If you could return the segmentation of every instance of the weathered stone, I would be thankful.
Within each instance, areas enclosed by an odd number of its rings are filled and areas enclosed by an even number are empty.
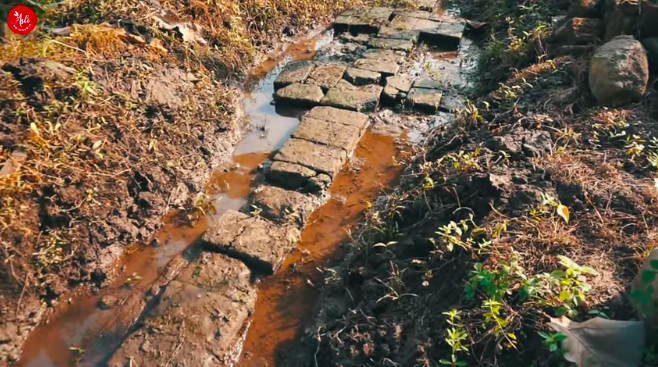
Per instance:
[[[400,66],[396,63],[388,61],[382,61],[374,59],[365,58],[354,61],[353,67],[360,69],[374,72],[381,73],[383,77],[386,77],[394,75],[399,71]]]
[[[600,19],[580,18],[571,18],[562,24],[555,32],[553,41],[563,45],[579,45],[593,43],[601,39],[604,31],[603,23]]]
[[[274,161],[279,161],[297,164],[308,167],[318,172],[326,173],[332,177],[338,172],[347,159],[347,153],[342,149],[293,138],[288,140],[274,157]]]
[[[343,41],[349,43],[354,43],[358,44],[365,45],[369,42],[370,38],[370,35],[366,34],[361,34],[353,35],[349,33],[343,33],[338,37]]]
[[[353,85],[357,86],[361,86],[371,84],[379,84],[381,77],[381,73],[361,69],[350,67],[345,70],[344,78]]]
[[[464,103],[462,97],[454,94],[443,94],[440,101],[439,110],[445,112],[453,113],[460,109],[464,108]]]
[[[250,271],[243,263],[220,254],[202,253],[180,276],[166,287],[156,308],[152,310],[146,322],[157,326],[157,332],[151,332],[145,328],[139,329],[126,338],[108,362],[108,367],[141,366],[184,366],[231,365],[239,358],[241,341],[246,335],[245,324],[254,310],[256,298],[256,290],[250,283]],[[162,353],[169,350],[173,353]]]
[[[259,217],[255,217],[239,212],[228,210],[217,219],[216,223],[211,224],[211,228],[222,227],[225,234],[230,232],[231,236],[222,236],[216,235],[217,232],[207,232],[202,239],[202,245],[206,250],[225,253],[242,261],[268,274],[272,274],[279,267],[285,256],[294,246],[295,239],[298,234],[297,229],[284,226],[280,226]]]
[[[383,90],[382,97],[383,101],[388,104],[395,104],[400,102],[403,97],[408,93],[411,87],[411,82],[410,78],[406,75],[402,75],[398,76],[391,76],[386,78],[386,85]]]
[[[597,18],[599,18],[602,14],[603,4],[603,0],[572,0],[567,16],[570,17]]]
[[[312,109],[305,114],[303,118],[309,118],[343,124],[358,127],[360,134],[363,133],[368,124],[369,117],[363,113],[323,106],[319,106]]]
[[[333,26],[335,32],[338,33],[344,32],[363,33],[373,33],[377,32],[378,28],[376,26],[372,26],[369,19],[356,15],[340,15],[335,19]]]
[[[417,43],[419,39],[419,32],[412,29],[407,30],[394,28],[392,27],[382,26],[379,30],[377,36],[380,38],[395,39],[412,41],[413,43]]]
[[[432,113],[436,112],[439,108],[442,96],[442,92],[437,90],[432,89],[416,88],[412,88],[407,96],[407,102],[410,107],[414,109],[428,112]]]
[[[325,92],[330,88],[336,85],[336,84],[342,77],[346,69],[346,65],[343,64],[333,63],[318,65],[310,74],[308,79],[307,79],[306,83],[310,84],[314,84],[320,86]]]
[[[400,10],[396,10],[395,13],[395,17],[409,17],[421,19],[429,19],[432,14],[431,12],[425,11],[414,11]]]
[[[271,165],[266,174],[267,181],[273,184],[289,190],[302,190],[312,192],[316,192],[321,190],[312,187],[312,179],[318,175],[318,173],[310,168],[295,164],[284,162],[275,161]]]
[[[291,62],[286,65],[281,72],[277,77],[274,82],[274,89],[277,90],[284,87],[294,83],[303,83],[308,77],[315,66],[313,63],[304,61],[300,62]]]
[[[392,28],[403,31],[408,31],[413,30],[415,25],[419,20],[419,18],[404,16],[397,15],[390,23],[390,28]]]
[[[360,138],[361,134],[360,130],[356,127],[352,126],[304,117],[298,127],[293,131],[292,136],[294,138],[306,140],[343,149],[349,155],[356,147]]]
[[[420,39],[424,42],[433,44],[452,49],[457,49],[462,39],[465,28],[465,23],[457,22],[448,23],[446,22],[439,22],[436,26],[436,28],[427,28],[420,31]]]
[[[384,49],[404,51],[408,52],[412,50],[414,46],[414,42],[407,40],[392,39],[380,38],[371,38],[369,45],[370,47],[375,48]]]
[[[645,48],[647,52],[648,60],[652,67],[658,67],[658,37],[654,37],[650,38],[647,38],[642,41],[642,43]]]
[[[415,88],[432,89],[442,89],[443,87],[442,83],[436,80],[429,78],[422,77],[417,79],[416,79],[413,84],[414,89]]]
[[[286,190],[278,187],[266,185],[256,188],[252,197],[252,205],[262,210],[261,215],[266,218],[269,218],[280,223],[288,223],[295,222],[301,227],[307,222],[311,213],[321,205],[320,199],[316,196],[307,195],[294,191]]]
[[[363,87],[346,88],[337,86],[329,90],[321,102],[322,105],[346,109],[361,112],[373,111],[377,108],[379,100],[383,87],[374,85],[361,86]]]
[[[412,29],[420,32],[434,34],[432,33],[436,33],[439,28],[439,25],[443,23],[436,21],[435,21],[428,19],[417,19],[417,20],[414,24]]]
[[[287,86],[276,91],[274,95],[274,99],[277,104],[284,104],[300,106],[313,106],[318,104],[323,99],[324,95],[321,87],[313,84],[303,84],[295,83]]]
[[[374,7],[369,9],[347,10],[338,16],[334,23],[334,30],[337,32],[343,32],[348,31],[355,33],[375,33],[382,23],[386,22],[390,17],[393,11],[389,8],[383,7]]]
[[[393,62],[399,64],[403,64],[406,56],[406,52],[401,51],[397,51],[378,49],[370,49],[363,53],[362,57],[368,59],[373,59],[385,62]]]
[[[644,1],[641,6],[640,19],[640,33],[643,38],[658,37],[658,3],[649,1]]]
[[[412,83],[408,75],[399,75],[397,76],[391,76],[386,78],[386,85],[393,87],[401,92],[408,93],[411,88]]]
[[[589,86],[594,96],[601,105],[609,107],[617,107],[638,100],[644,93],[648,84],[649,74],[647,55],[641,44],[631,36],[618,36],[596,50],[590,62],[589,77]]]
[[[604,23],[606,28],[605,30],[604,43],[619,35],[630,35],[635,33],[639,21],[640,5],[640,0],[605,0],[605,10]]]

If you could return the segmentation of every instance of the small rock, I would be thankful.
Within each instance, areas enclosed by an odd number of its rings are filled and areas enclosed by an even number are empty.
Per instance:
[[[405,40],[394,39],[380,38],[372,38],[369,43],[370,47],[378,49],[386,49],[396,51],[403,51],[407,52],[411,51],[414,47],[413,41]]]
[[[147,353],[149,353],[151,350],[151,345],[149,340],[146,340],[142,343],[141,348],[142,352]]]
[[[99,301],[98,305],[100,309],[106,310],[110,309],[118,305],[119,304],[119,300],[115,297],[110,295],[103,295]]]
[[[314,84],[320,86],[324,92],[325,91],[334,86],[342,78],[344,73],[346,69],[346,65],[335,63],[329,63],[327,64],[319,65],[313,70],[306,81],[306,83],[310,84]]]
[[[615,107],[638,100],[646,92],[649,76],[647,53],[640,43],[631,36],[618,36],[596,50],[590,62],[589,79],[589,86],[594,96],[601,105],[609,107]]]
[[[299,62],[291,62],[286,65],[281,72],[277,77],[274,82],[274,86],[275,90],[282,88],[294,83],[303,83],[308,77],[312,71],[314,69],[315,65],[309,62],[305,61]]]
[[[388,61],[384,61],[373,59],[363,58],[365,59],[360,59],[354,62],[354,67],[360,69],[374,72],[381,73],[383,77],[391,76],[396,74],[400,68],[398,64],[393,62]]]

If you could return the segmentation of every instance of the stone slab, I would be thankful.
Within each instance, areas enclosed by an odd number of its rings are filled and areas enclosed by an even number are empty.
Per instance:
[[[361,135],[364,132],[369,120],[368,116],[362,113],[324,106],[319,106],[313,108],[304,115],[304,117],[309,118],[343,124],[357,127]]]
[[[441,82],[438,81],[431,78],[428,78],[423,77],[416,79],[413,83],[413,87],[415,88],[432,89],[443,89],[444,87]]]
[[[341,15],[336,18],[333,24],[333,28],[336,33],[348,32],[359,33],[376,33],[378,29],[377,27],[371,25],[369,20],[357,15]]]
[[[417,20],[414,24],[412,29],[419,32],[433,34],[437,32],[439,28],[442,23],[441,22],[435,21],[428,19],[417,19]]]
[[[381,74],[377,72],[370,71],[351,67],[348,67],[344,74],[344,79],[356,86],[361,86],[371,84],[379,84],[381,79]]]
[[[374,85],[365,85],[367,86],[347,88],[340,86],[335,87],[329,90],[321,102],[322,105],[345,109],[360,112],[368,112],[376,110],[383,87]]]
[[[378,61],[393,62],[399,64],[399,65],[403,64],[405,60],[406,52],[402,51],[396,51],[380,49],[370,49],[363,52],[362,58],[380,60]]]
[[[378,37],[381,38],[395,39],[413,41],[411,42],[417,43],[419,39],[420,33],[412,29],[401,29],[385,26],[381,26],[377,34]]]
[[[396,29],[403,31],[405,30],[409,31],[414,29],[415,24],[419,21],[419,18],[398,15],[394,17],[394,18],[390,23],[390,27]]]
[[[443,47],[447,49],[457,49],[462,39],[465,28],[465,24],[459,23],[448,23],[440,22],[435,30],[420,30],[420,40],[427,43]]]
[[[407,96],[407,102],[408,106],[416,110],[427,112],[434,113],[439,109],[440,104],[442,95],[441,91],[432,89],[416,88],[412,88]]]
[[[312,212],[321,206],[322,202],[317,196],[311,195],[306,195],[299,192],[288,190],[274,186],[264,185],[255,189],[251,199],[252,205],[262,210],[261,215],[282,224],[287,223],[296,223],[300,229],[307,221]]]
[[[318,65],[310,74],[306,82],[308,84],[312,84],[320,86],[325,92],[330,88],[335,86],[337,82],[341,79],[345,71],[347,66],[343,64],[335,63],[329,63],[327,64]]]
[[[464,108],[463,98],[460,96],[452,94],[446,94],[444,93],[441,98],[441,101],[439,106],[439,110],[444,112],[453,113],[460,109]]]
[[[279,161],[302,165],[311,169],[319,173],[325,173],[332,177],[338,172],[347,159],[347,153],[342,149],[299,139],[290,138],[283,146],[274,157],[274,161]]]
[[[343,33],[339,35],[339,39],[340,39],[346,43],[354,43],[362,45],[366,45],[369,41],[370,39],[370,35],[366,34],[361,34],[353,35],[349,33]]]
[[[353,152],[357,145],[361,135],[360,131],[357,127],[346,125],[304,117],[299,125],[292,133],[292,137],[343,149],[349,155]]]
[[[381,38],[377,37],[370,40],[369,45],[371,48],[384,49],[392,50],[397,51],[397,50],[402,51],[409,52],[413,49],[414,45],[413,41],[396,39]]]
[[[330,185],[333,179],[328,175],[323,173],[319,173],[307,167],[296,164],[286,162],[274,161],[271,165],[266,174],[267,181],[272,184],[290,190],[298,190],[305,192],[317,193],[326,190]]]
[[[398,17],[409,17],[421,19],[429,19],[433,14],[432,12],[420,10],[415,11],[411,10],[396,10],[394,14],[395,14],[396,19]]]
[[[267,274],[272,274],[277,270],[287,253],[293,248],[299,233],[296,228],[285,226],[280,226],[257,216],[251,216],[244,213],[228,210],[210,225],[211,230],[204,234],[201,243],[205,250],[223,253],[241,260],[248,265]],[[222,227],[222,234],[230,233],[230,236],[220,235],[213,228]]]
[[[391,76],[386,78],[386,85],[383,91],[382,98],[385,103],[391,104],[395,104],[400,102],[402,98],[406,98],[407,94],[411,88],[412,83],[410,78],[406,75],[400,75],[398,76]]]
[[[385,61],[369,58],[362,58],[364,59],[359,59],[354,62],[353,67],[364,70],[380,73],[384,77],[395,75],[399,71],[400,67],[398,64],[390,61]]]
[[[305,84],[295,83],[287,86],[276,91],[274,95],[274,101],[279,105],[311,106],[318,105],[323,98],[324,94],[321,87],[313,84]]]
[[[144,321],[156,328],[140,328],[125,339],[106,365],[110,367],[139,366],[187,366],[230,365],[238,359],[241,350],[240,346],[246,334],[246,324],[255,307],[256,297],[255,287],[250,283],[250,271],[242,262],[217,253],[202,253],[174,280],[165,289],[158,304]]]
[[[274,86],[275,90],[282,88],[294,83],[303,83],[308,77],[312,71],[315,66],[314,64],[309,62],[304,61],[302,62],[291,62],[286,65],[281,72],[277,77],[274,82]]]

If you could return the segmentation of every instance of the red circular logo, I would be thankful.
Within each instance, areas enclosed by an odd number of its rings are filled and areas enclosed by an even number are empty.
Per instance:
[[[7,19],[7,24],[9,29],[14,33],[21,35],[25,35],[31,32],[36,28],[37,18],[35,13],[32,9],[27,6],[23,5],[17,5],[8,12]]]

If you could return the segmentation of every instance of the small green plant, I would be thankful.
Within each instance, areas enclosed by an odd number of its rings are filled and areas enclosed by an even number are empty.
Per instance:
[[[540,332],[537,333],[543,338],[543,344],[549,351],[553,353],[557,353],[563,355],[565,351],[564,349],[560,348],[560,343],[567,339],[566,335],[558,332],[552,333]]]
[[[558,298],[563,305],[556,310],[556,316],[567,315],[573,318],[577,313],[576,308],[582,304],[585,300],[585,294],[591,291],[591,286],[585,282],[585,275],[597,275],[598,273],[593,269],[589,267],[579,265],[567,257],[559,255],[559,261],[565,270],[555,270],[549,276],[553,280],[559,291]]]
[[[486,241],[478,244],[472,236],[483,232],[484,230],[476,225],[471,214],[470,219],[461,220],[459,223],[452,221],[447,224],[440,227],[436,233],[439,236],[438,241],[441,246],[437,252],[442,253],[444,247],[449,252],[453,252],[456,246],[470,252],[474,251],[477,247],[481,248],[486,246],[489,243]],[[438,242],[434,239],[429,240],[436,246]]]
[[[653,295],[655,291],[653,284],[658,274],[658,260],[648,260],[649,268],[645,269],[640,272],[640,279],[641,281],[640,288],[633,290],[630,295],[630,298],[636,301],[639,305],[640,311],[645,311],[652,305]]]
[[[498,338],[503,337],[506,343],[504,345],[509,348],[516,348],[516,335],[513,333],[505,331],[508,325],[508,321],[502,318],[501,317],[500,309],[502,304],[494,299],[487,299],[481,304],[485,308],[485,312],[483,315],[485,319],[485,328],[487,324],[493,324],[491,331]]]
[[[452,366],[467,366],[467,363],[458,359],[457,354],[460,353],[468,353],[468,348],[461,343],[468,337],[463,325],[458,322],[460,318],[456,309],[441,313],[447,316],[446,322],[452,327],[447,329],[445,341],[451,348],[451,355],[450,360],[444,359],[439,360],[440,364]]]

